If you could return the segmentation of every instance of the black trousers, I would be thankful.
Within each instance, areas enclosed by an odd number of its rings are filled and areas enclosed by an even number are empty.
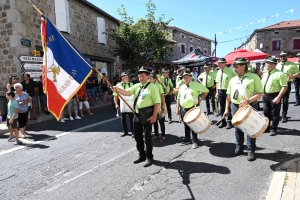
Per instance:
[[[165,101],[167,109],[168,117],[170,120],[172,118],[171,107],[171,97],[169,94],[165,96]]]
[[[227,94],[226,95],[227,90],[219,90],[219,91],[218,95],[219,93],[220,107],[220,114],[222,118],[225,111],[226,106],[226,102]],[[231,123],[232,117],[232,113],[229,113],[229,116],[227,118],[227,123]],[[222,123],[223,123],[226,121],[224,120]]]
[[[294,79],[295,93],[296,103],[300,103],[299,91],[300,83],[300,78],[296,78]]]
[[[161,118],[161,119],[156,121],[153,125],[154,125],[155,136],[158,136],[158,123],[160,124],[161,132],[161,136],[164,137],[165,137],[165,122],[164,124],[165,120],[165,117]]]
[[[291,82],[288,82],[288,88],[285,94],[283,95],[282,100],[282,116],[286,116],[288,111],[289,103],[289,99],[291,88]]]
[[[196,142],[197,140],[197,134],[184,122],[185,138],[185,139],[189,139],[191,138],[190,134],[192,131],[192,143]],[[188,110],[192,109],[190,108],[186,109],[182,108],[180,108],[181,116],[183,120],[184,116]]]
[[[134,128],[134,132],[136,144],[137,149],[139,153],[139,156],[143,158],[147,157],[148,158],[153,159],[153,155],[152,153],[153,147],[151,134],[152,124],[148,123],[142,125],[138,117],[136,116],[134,116],[134,124],[133,122]],[[145,151],[145,147],[146,145],[146,149]]]
[[[209,89],[209,93],[208,94],[205,98],[206,100],[206,104],[207,112],[210,112],[210,103],[209,101],[211,97],[212,112],[213,111],[214,113],[215,109],[215,97],[216,89],[214,88],[207,88]]]
[[[125,134],[128,134],[127,122],[126,117],[128,114],[129,118],[130,126],[132,134],[134,134],[133,127],[133,120],[134,114],[132,113],[121,113],[121,120],[123,131]]]
[[[279,123],[280,112],[281,106],[281,102],[277,103],[279,104],[275,104],[274,105],[273,100],[279,93],[274,93],[270,94],[264,94],[263,97],[263,110],[264,116],[268,118],[270,122],[268,128],[271,130],[276,130],[277,132],[277,128]]]

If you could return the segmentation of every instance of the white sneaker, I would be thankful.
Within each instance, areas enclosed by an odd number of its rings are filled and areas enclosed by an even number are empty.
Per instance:
[[[71,115],[69,119],[71,120],[75,120],[74,119]]]
[[[64,121],[69,120],[69,118],[65,118],[62,120],[66,120]]]
[[[75,119],[81,119],[81,117],[77,116],[76,115]]]
[[[198,147],[198,146],[197,142],[195,142],[193,143],[191,148],[193,149],[197,149]]]
[[[64,123],[66,121],[63,119],[61,119],[60,122]]]

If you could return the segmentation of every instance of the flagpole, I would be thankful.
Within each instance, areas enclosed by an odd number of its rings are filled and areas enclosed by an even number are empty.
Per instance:
[[[114,87],[113,86],[106,77],[103,76],[101,72],[99,72],[96,68],[89,65],[89,63],[87,63],[85,59],[80,56],[82,55],[79,55],[77,51],[71,46],[73,45],[70,45],[69,41],[65,39],[65,38],[57,28],[55,25],[54,26],[58,31],[58,32],[65,40],[74,51],[81,59],[85,61],[88,66],[92,69],[93,69],[103,78],[104,78],[110,87]],[[118,92],[115,93],[117,93],[119,98],[121,98],[124,102],[130,109],[134,114],[135,112],[135,111],[127,102]],[[29,0],[29,1],[32,5],[35,10],[41,15],[43,15],[43,14],[31,1],[31,0]]]

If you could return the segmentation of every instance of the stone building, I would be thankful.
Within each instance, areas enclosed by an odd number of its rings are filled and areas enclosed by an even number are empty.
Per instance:
[[[238,48],[241,48],[253,51],[257,49],[265,53],[267,53],[278,58],[281,51],[285,50],[289,52],[289,56],[294,57],[300,50],[300,20],[293,20],[291,21],[285,21],[274,24],[260,29],[256,29],[251,35],[247,41]]]
[[[173,36],[173,40],[176,41],[175,47],[173,51],[171,59],[172,61],[177,60],[183,57],[191,52],[195,49],[198,49],[203,52],[209,55],[211,55],[211,44],[212,40],[196,34],[187,31],[177,27],[173,26],[171,27]]]
[[[110,54],[109,49],[113,42],[107,37],[106,30],[119,26],[118,20],[87,1],[83,0],[31,0],[34,5],[42,11],[73,44],[103,72],[107,72],[110,79],[115,74],[115,67],[119,65],[119,60]],[[12,75],[22,76],[22,63],[19,59],[20,56],[32,56],[32,50],[42,51],[41,42],[40,26],[41,22],[39,13],[32,7],[28,0],[0,0],[0,89],[0,96],[5,95],[6,89],[6,84],[9,76]]]

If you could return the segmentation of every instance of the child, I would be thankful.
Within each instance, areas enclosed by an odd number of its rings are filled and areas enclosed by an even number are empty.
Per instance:
[[[14,138],[14,134],[16,138],[15,142],[15,146],[16,145],[20,144],[18,131],[17,127],[18,109],[18,102],[14,99],[15,95],[15,93],[11,91],[6,93],[6,96],[9,101],[8,104],[7,124],[8,130],[9,128],[10,136],[8,140],[9,141],[10,141]]]

